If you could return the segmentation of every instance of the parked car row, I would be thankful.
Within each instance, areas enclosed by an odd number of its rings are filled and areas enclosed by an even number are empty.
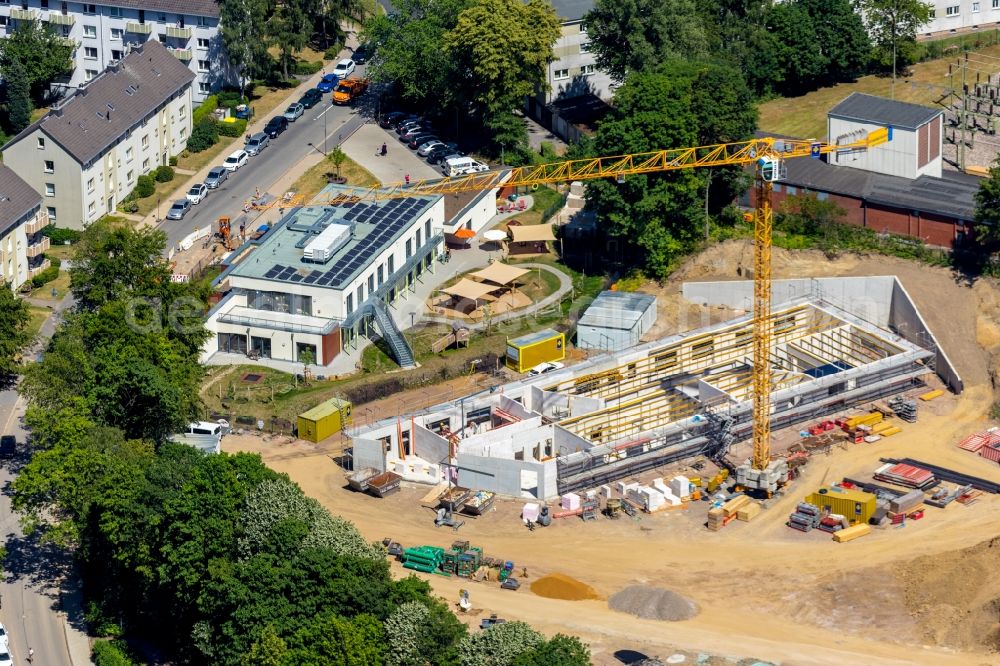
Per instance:
[[[399,111],[393,111],[381,117],[378,124],[383,128],[394,130],[409,148],[416,151],[419,156],[424,157],[429,164],[440,165],[447,175],[458,175],[450,172],[447,164],[448,160],[464,159],[465,173],[488,170],[487,166],[466,157],[458,148],[458,144],[442,140],[430,121],[425,118]]]

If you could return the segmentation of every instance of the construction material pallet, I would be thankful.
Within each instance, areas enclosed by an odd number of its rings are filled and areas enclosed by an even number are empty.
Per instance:
[[[994,494],[1000,493],[1000,483],[958,472],[950,469],[908,458],[899,460],[889,459],[883,459],[884,462],[898,462],[921,467],[930,471],[937,477],[945,481],[962,485],[969,485],[978,490],[989,493]]]

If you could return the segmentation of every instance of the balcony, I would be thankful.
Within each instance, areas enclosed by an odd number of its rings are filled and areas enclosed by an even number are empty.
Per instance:
[[[56,41],[61,44],[68,46],[74,49],[78,47],[77,41],[69,37],[55,37]]]
[[[27,246],[26,253],[26,257],[31,258],[36,257],[47,251],[50,247],[50,240],[48,237],[42,236],[39,240]]]
[[[128,33],[144,35],[151,35],[153,27],[152,24],[146,23],[127,22],[124,30]]]
[[[51,266],[51,261],[47,258],[36,266],[28,269],[28,279],[32,279]]]
[[[181,39],[186,41],[190,39],[192,35],[192,30],[189,28],[185,28],[170,26],[166,26],[166,33],[167,37]]]
[[[34,10],[28,10],[20,8],[12,8],[10,12],[10,16],[12,19],[30,21],[38,20],[39,16],[38,12]]]
[[[47,20],[51,25],[72,26],[75,22],[75,17],[72,15],[67,15],[56,13],[48,13]]]
[[[188,49],[169,49],[172,54],[178,59],[184,61],[189,61],[193,58],[192,50]]]
[[[46,212],[41,212],[31,221],[27,222],[24,226],[24,228],[26,235],[31,235],[40,231],[49,224],[50,221]]]

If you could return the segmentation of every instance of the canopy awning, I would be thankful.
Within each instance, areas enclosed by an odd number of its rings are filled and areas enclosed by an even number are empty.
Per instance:
[[[463,227],[454,232],[453,236],[460,239],[470,239],[476,236],[475,232],[470,229]]]
[[[538,225],[516,226],[509,227],[509,231],[513,242],[533,242],[552,241],[556,241],[551,224],[540,224]]]
[[[462,278],[459,282],[452,286],[441,289],[442,292],[450,295],[473,300],[479,299],[493,291],[495,291],[498,287]]]
[[[512,266],[499,262],[494,262],[485,268],[470,274],[470,276],[484,281],[492,282],[498,285],[505,285],[510,283],[525,274],[530,272],[529,270]]]

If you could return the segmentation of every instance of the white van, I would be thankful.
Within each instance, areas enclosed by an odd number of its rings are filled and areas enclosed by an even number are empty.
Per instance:
[[[443,170],[448,177],[452,177],[474,173],[488,171],[488,166],[468,157],[459,157],[446,160]]]

